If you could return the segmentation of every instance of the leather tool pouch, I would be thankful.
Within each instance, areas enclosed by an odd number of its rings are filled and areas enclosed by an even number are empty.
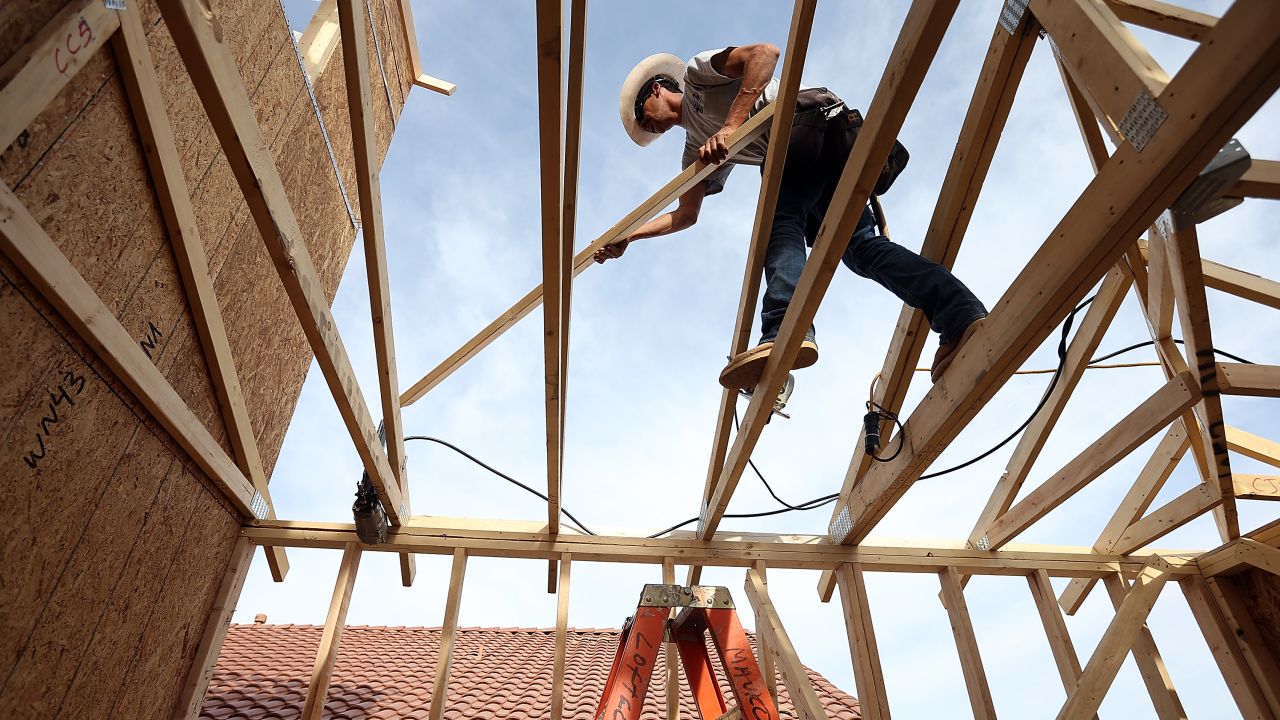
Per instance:
[[[888,191],[898,176],[906,166],[909,160],[909,154],[905,147],[895,139],[892,149],[874,187],[874,194],[881,195]],[[860,112],[856,109],[850,109],[847,114],[850,125],[854,131],[855,137],[863,124],[864,120]]]

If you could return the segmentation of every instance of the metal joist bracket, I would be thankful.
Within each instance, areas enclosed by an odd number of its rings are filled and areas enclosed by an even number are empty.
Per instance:
[[[250,508],[255,518],[259,520],[264,520],[268,518],[269,512],[269,506],[265,498],[260,491],[255,490],[251,500]]]
[[[833,543],[842,544],[852,529],[852,521],[848,507],[846,505],[832,521],[829,527],[829,535]]]
[[[1123,135],[1138,151],[1142,150],[1167,118],[1167,113],[1147,90],[1143,89],[1138,95],[1125,115],[1118,124],[1118,129]]]
[[[999,23],[1002,28],[1012,35],[1016,32],[1021,23],[1029,4],[1029,0],[1006,0],[1000,14]]]

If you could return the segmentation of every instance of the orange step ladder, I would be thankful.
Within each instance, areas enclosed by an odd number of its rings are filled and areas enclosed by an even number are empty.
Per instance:
[[[616,654],[595,716],[595,720],[639,720],[658,653],[668,636],[675,643],[702,720],[717,720],[727,715],[752,720],[779,720],[778,710],[769,692],[746,634],[739,621],[729,591],[725,587],[646,584],[635,615],[624,624]],[[709,632],[737,704],[732,715],[718,683],[705,640]],[[683,608],[675,619],[669,617],[672,608]]]

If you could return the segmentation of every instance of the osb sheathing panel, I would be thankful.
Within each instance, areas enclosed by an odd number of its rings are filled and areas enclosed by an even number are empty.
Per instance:
[[[1247,599],[1247,604],[1254,621],[1272,653],[1280,661],[1280,577],[1261,569],[1252,569],[1237,576],[1234,580],[1243,598]]]
[[[0,503],[9,513],[0,535],[0,717],[163,717],[173,706],[237,534],[239,519],[199,470],[8,261],[0,262]],[[135,339],[143,343],[160,370],[228,453],[226,432],[110,47],[100,51],[12,146],[0,154],[0,174]],[[312,356],[173,43],[152,2],[139,5],[177,144],[260,450],[270,472]],[[332,300],[355,236],[277,2],[215,0],[215,6],[265,137],[273,153],[327,295]],[[357,198],[340,49],[314,87],[354,208]],[[394,0],[374,0],[374,17],[396,114],[411,83]],[[7,2],[0,10],[0,56],[16,50],[59,10],[60,2]],[[371,76],[380,157],[385,155],[395,123],[376,63]],[[58,404],[58,421],[41,423],[60,384],[75,402]],[[23,461],[34,451],[44,452],[33,470]]]

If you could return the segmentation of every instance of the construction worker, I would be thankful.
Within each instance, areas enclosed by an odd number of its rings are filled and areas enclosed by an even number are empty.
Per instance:
[[[721,165],[727,158],[729,135],[777,96],[778,81],[772,77],[780,52],[773,44],[757,44],[706,51],[685,62],[668,53],[654,54],[638,64],[623,82],[619,104],[620,119],[631,140],[644,147],[674,126],[684,127],[686,134],[682,164],[685,168],[697,160]],[[731,389],[750,389],[758,382],[805,263],[807,245],[812,246],[858,131],[854,118],[838,97],[824,88],[801,88],[764,265],[766,287],[761,310],[762,330],[759,345],[731,359],[720,375],[721,385]],[[923,311],[941,338],[931,373],[935,383],[987,310],[974,294],[947,269],[877,234],[873,214],[866,208],[841,260],[854,272],[878,282],[908,304]],[[689,227],[696,223],[704,197],[720,192],[734,164],[761,165],[769,143],[767,131],[728,162],[683,194],[674,210],[654,218],[623,239],[599,250],[593,258],[598,262],[621,257],[632,241],[669,234]],[[810,327],[793,368],[809,367],[817,361],[818,349]]]

